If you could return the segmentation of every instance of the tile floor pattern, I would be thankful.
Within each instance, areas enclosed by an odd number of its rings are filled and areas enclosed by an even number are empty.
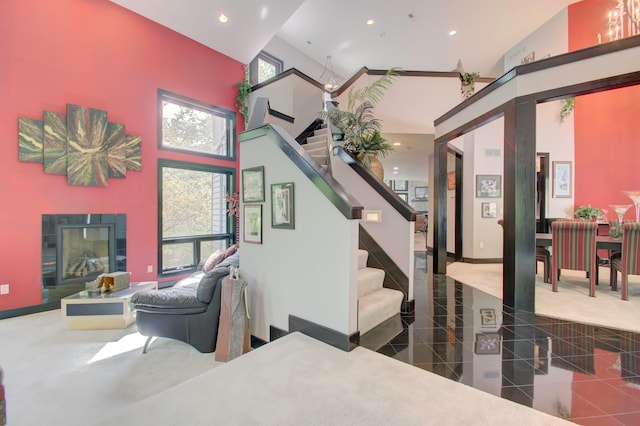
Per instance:
[[[448,378],[582,425],[640,425],[640,334],[545,317],[527,312],[502,312],[502,300],[441,275],[433,275],[430,271],[431,256],[416,252],[416,264],[414,292],[416,310],[414,318],[402,318],[403,331],[389,342],[369,342],[367,346],[381,353]],[[480,336],[490,338],[483,349],[478,343]],[[484,318],[480,314],[480,308],[486,309]],[[497,335],[498,340],[489,340]]]

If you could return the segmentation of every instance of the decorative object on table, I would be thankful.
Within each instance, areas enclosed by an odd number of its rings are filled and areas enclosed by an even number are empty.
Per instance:
[[[320,114],[322,119],[328,118],[344,135],[344,149],[355,157],[354,158],[381,180],[384,181],[384,175],[382,165],[377,157],[384,156],[393,150],[393,146],[381,136],[382,125],[381,120],[375,117],[374,111],[377,104],[381,99],[385,91],[390,87],[398,73],[397,68],[392,68],[370,85],[357,89],[351,88],[348,93],[346,110],[334,108]]]
[[[630,198],[633,202],[635,207],[636,215],[636,222],[640,222],[640,191],[635,190],[637,191],[623,191],[624,194]]]
[[[101,274],[96,281],[98,282],[97,289],[103,292],[114,292],[122,290],[129,288],[130,284],[130,272],[115,272],[113,273]]]
[[[142,158],[141,153],[141,136],[126,135],[124,124],[108,122],[107,111],[67,103],[66,113],[47,111],[43,112],[43,120],[19,118],[18,129],[19,161],[43,163],[45,174],[67,175],[68,185],[93,186],[108,186],[108,178],[126,178],[126,171],[140,171]]]
[[[497,327],[497,321],[495,311],[495,309],[486,308],[480,309],[481,327],[485,328]]]
[[[238,223],[240,215],[239,214],[239,193],[235,192],[225,196],[225,199],[228,205],[228,214],[231,219],[233,224],[234,234],[234,243],[239,243],[239,223]]]
[[[583,205],[578,207],[575,211],[575,216],[583,220],[588,220],[594,221],[602,215],[602,211],[598,208],[589,205],[585,206]]]
[[[246,243],[262,244],[262,205],[258,204],[244,204],[243,226],[244,230],[243,237],[243,241],[248,242]]]
[[[272,184],[271,187],[271,224],[272,228],[287,229],[295,229],[294,198],[294,185],[293,181],[288,183]]]
[[[613,221],[609,223],[609,227],[608,234],[611,238],[618,239],[622,237],[622,227],[619,221]]]
[[[238,268],[231,267],[229,276],[222,280],[220,315],[218,329],[215,353],[215,360],[221,362],[229,361],[251,350],[250,337],[250,316],[248,311],[247,294],[247,282],[240,277]]]
[[[640,262],[638,258],[640,251],[640,223],[636,222],[626,222],[623,226],[622,250],[612,255],[610,263],[610,283],[613,291],[617,291],[617,272],[619,271],[622,277],[621,282],[621,300],[628,300],[628,275],[640,275]]]
[[[101,292],[101,288],[102,278],[105,274],[101,274],[97,276],[95,280],[91,281],[85,283],[85,288],[90,294],[94,293],[98,293]]]
[[[482,205],[482,218],[496,218],[497,216],[497,204],[493,202],[483,202]]]
[[[476,175],[476,198],[501,198],[501,175]]]
[[[610,207],[614,210],[617,215],[618,219],[618,227],[621,235],[623,220],[623,218],[625,214],[631,207],[631,205],[610,205]],[[609,235],[611,235],[611,227],[610,230]]]
[[[501,335],[498,333],[476,333],[475,352],[477,354],[500,354],[501,348]]]
[[[552,198],[572,198],[572,162],[568,161],[553,161],[552,168]]]
[[[248,168],[242,170],[242,199],[244,203],[255,202],[262,202],[265,200],[264,179],[264,169],[263,165],[258,167]]]
[[[467,99],[472,96],[475,92],[475,80],[481,75],[477,72],[472,72],[468,73],[461,73],[460,80],[461,78],[461,94],[463,100]]]

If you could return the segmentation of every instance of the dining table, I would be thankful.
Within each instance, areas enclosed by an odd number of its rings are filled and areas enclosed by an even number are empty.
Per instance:
[[[597,250],[620,251],[622,246],[622,238],[614,238],[610,236],[606,235],[597,235],[596,238],[596,248]],[[536,233],[536,246],[547,247],[552,247],[552,233]]]

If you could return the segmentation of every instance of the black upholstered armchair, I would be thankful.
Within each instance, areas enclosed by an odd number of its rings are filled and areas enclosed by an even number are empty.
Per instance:
[[[208,353],[215,351],[220,311],[221,291],[221,282],[229,274],[231,266],[239,267],[238,252],[223,260],[207,273],[200,271],[187,278],[178,281],[173,287],[159,290],[149,290],[133,294],[132,303],[137,311],[136,322],[138,330],[143,336],[149,336],[143,350],[145,354],[152,337],[163,337],[175,339],[188,343],[201,352]]]

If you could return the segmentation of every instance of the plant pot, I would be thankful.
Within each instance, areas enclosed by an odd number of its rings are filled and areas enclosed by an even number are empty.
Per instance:
[[[364,166],[375,176],[381,181],[384,181],[384,171],[382,163],[378,160],[377,156],[378,152],[365,152],[367,153],[357,155],[357,160]],[[368,157],[367,161],[364,161],[364,156]]]

